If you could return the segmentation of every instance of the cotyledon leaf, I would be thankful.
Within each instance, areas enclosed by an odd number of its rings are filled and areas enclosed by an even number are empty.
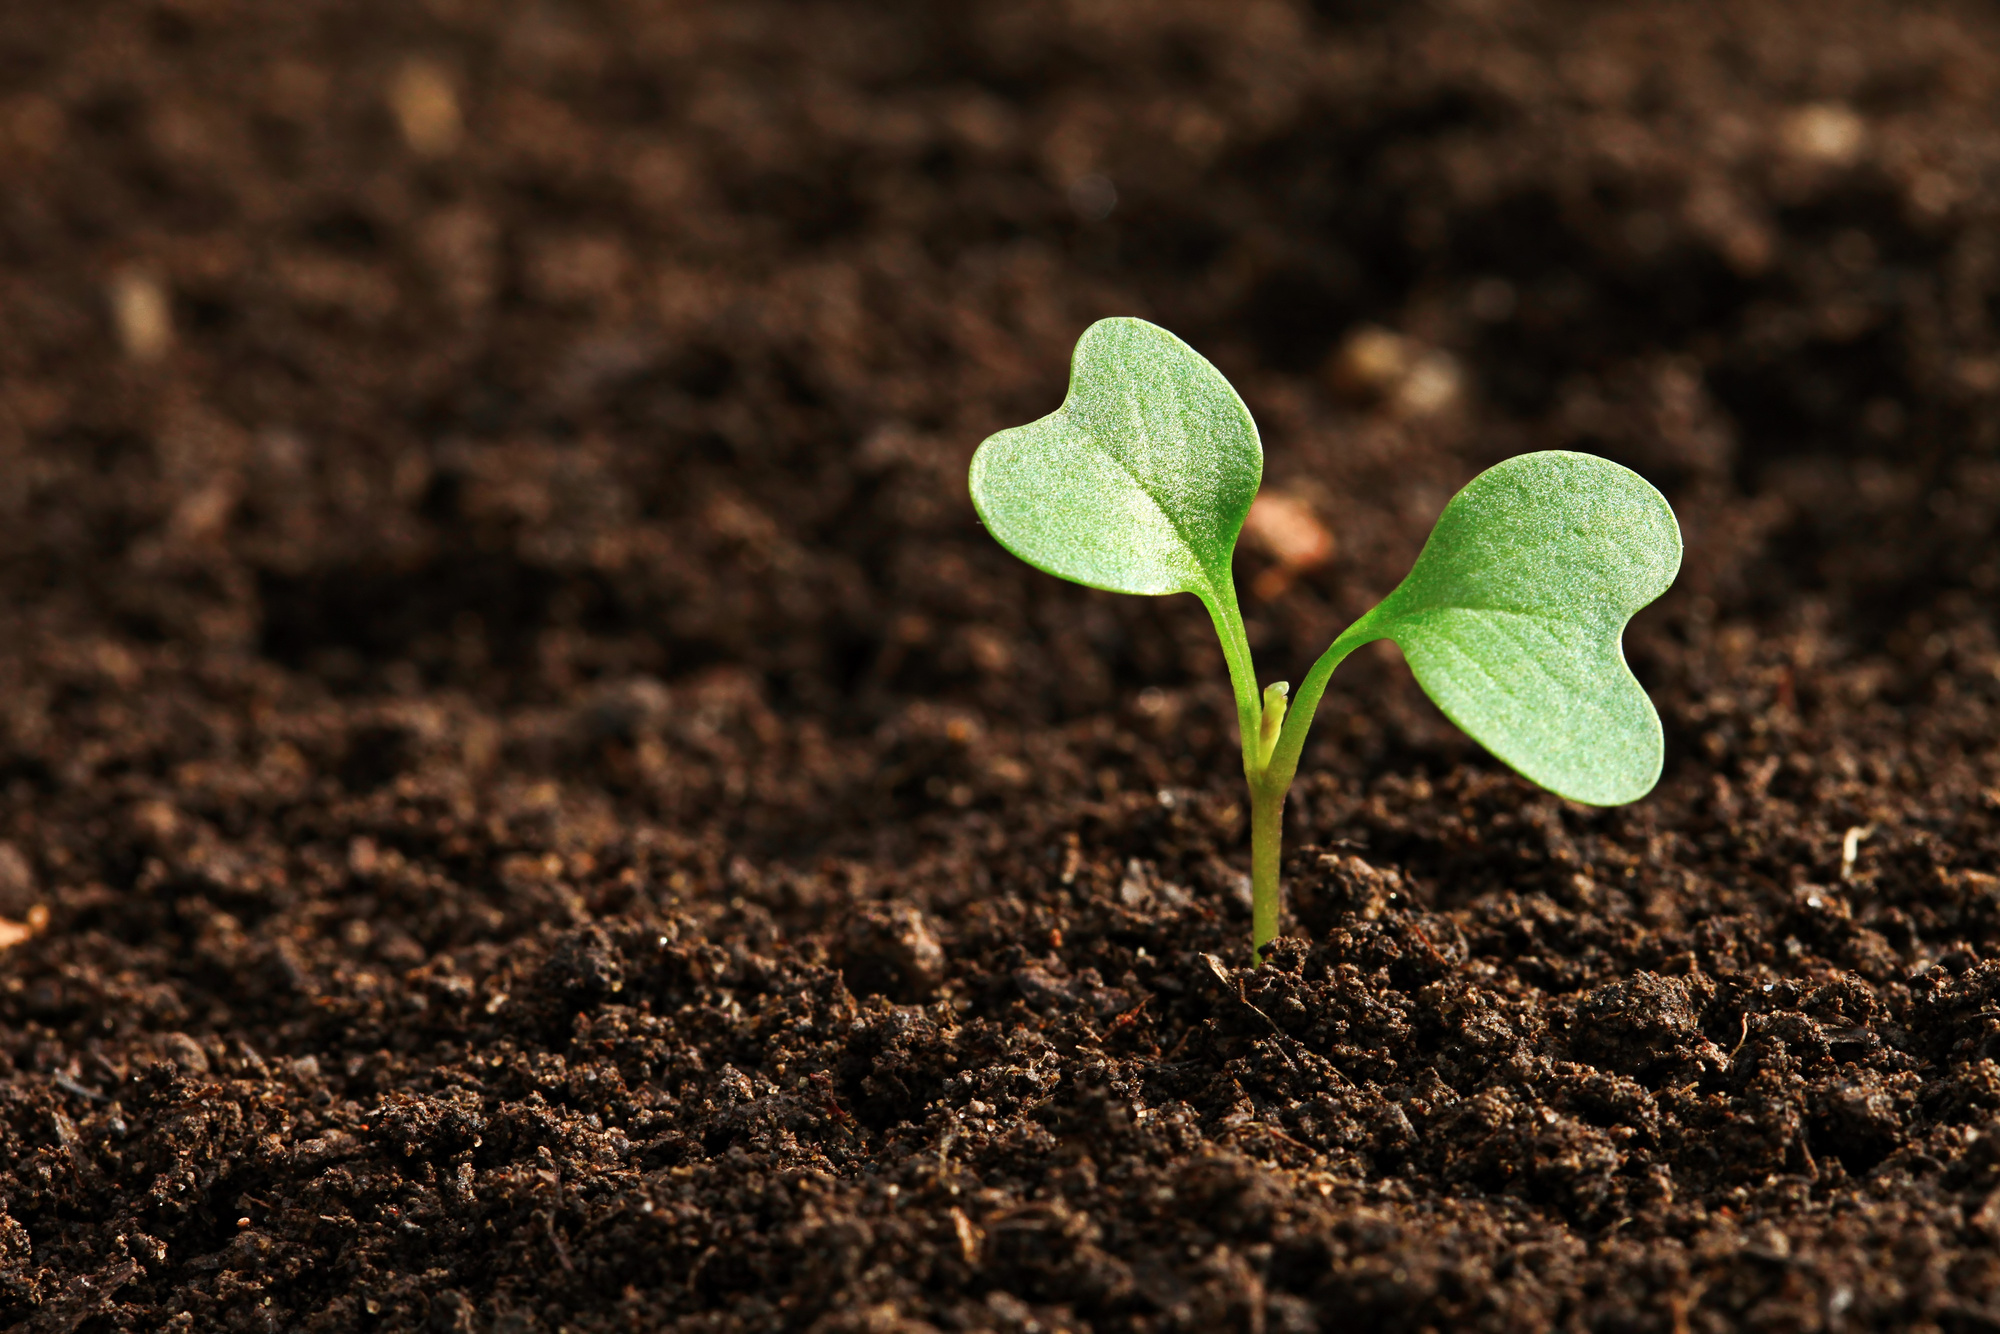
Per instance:
[[[1657,781],[1663,761],[1662,729],[1654,708],[1624,660],[1620,636],[1630,616],[1668,589],[1679,569],[1683,543],[1666,499],[1636,472],[1592,455],[1550,451],[1514,457],[1480,474],[1448,504],[1408,577],[1342,639],[1393,639],[1421,685],[1451,721],[1524,776],[1564,797],[1594,805],[1622,804],[1644,795]]]
[[[969,480],[973,504],[994,538],[1022,560],[1051,574],[1093,587],[1134,594],[1192,593],[1233,604],[1230,555],[1261,478],[1262,452],[1254,422],[1238,394],[1208,361],[1169,331],[1137,318],[1099,320],[1083,333],[1073,353],[1069,390],[1062,407],[1040,420],[991,435],[974,455]]]

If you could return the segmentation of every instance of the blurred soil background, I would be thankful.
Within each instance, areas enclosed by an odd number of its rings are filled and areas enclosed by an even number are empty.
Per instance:
[[[989,0],[961,4],[626,0],[20,0],[0,7],[0,918],[0,1326],[30,1331],[1183,1330],[1976,1331],[2000,1321],[2000,641],[2000,11],[1976,4]],[[1076,334],[1109,313],[1166,323],[1236,380],[1265,430],[1267,488],[1238,561],[1263,672],[1290,677],[1400,577],[1445,500],[1482,466],[1530,448],[1584,448],[1639,468],[1676,503],[1689,545],[1681,581],[1627,636],[1670,738],[1661,789],[1627,810],[1574,808],[1518,781],[1448,727],[1385,649],[1337,677],[1291,807],[1291,939],[1272,968],[1245,972],[1244,810],[1225,673],[1198,606],[1087,593],[1027,570],[976,527],[962,478],[979,439],[1055,406]]]

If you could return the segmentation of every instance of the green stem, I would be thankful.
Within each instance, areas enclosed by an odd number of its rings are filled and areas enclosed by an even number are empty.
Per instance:
[[[1274,787],[1252,780],[1251,791],[1252,910],[1252,966],[1262,965],[1264,949],[1278,936],[1281,901],[1280,882],[1283,813],[1287,792],[1284,786]]]
[[[1340,635],[1314,665],[1288,704],[1284,685],[1275,685],[1260,696],[1253,661],[1232,581],[1224,580],[1201,598],[1213,617],[1229,671],[1239,713],[1239,728],[1251,805],[1253,965],[1261,964],[1263,951],[1277,936],[1281,903],[1280,875],[1283,813],[1288,791],[1295,776],[1306,735],[1333,672],[1353,649],[1379,636],[1368,629],[1373,612],[1363,616]]]
[[[1211,613],[1228,668],[1239,716],[1239,727],[1246,777],[1252,781],[1260,770],[1259,739],[1263,715],[1256,680],[1255,669],[1233,583],[1223,579],[1214,590],[1200,596]]]
[[[1280,875],[1283,813],[1286,799],[1297,770],[1305,738],[1334,670],[1355,648],[1377,637],[1368,630],[1368,615],[1343,632],[1313,666],[1287,708],[1281,692],[1273,703],[1283,720],[1274,743],[1260,748],[1259,763],[1250,775],[1252,864],[1253,966],[1262,964],[1264,948],[1278,935],[1281,900]]]
[[[1282,796],[1289,788],[1295,776],[1307,734],[1334,670],[1355,649],[1382,636],[1371,628],[1372,611],[1360,618],[1341,634],[1315,663],[1293,696],[1282,729],[1263,771],[1263,779]]]

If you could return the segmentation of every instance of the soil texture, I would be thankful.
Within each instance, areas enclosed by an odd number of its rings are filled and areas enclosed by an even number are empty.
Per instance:
[[[341,0],[26,0],[0,10],[0,931],[0,1327],[31,1331],[871,1331],[1973,1331],[2000,1328],[2000,16],[1976,4],[1256,0]],[[1616,811],[1568,805],[1516,779],[1448,725],[1384,648],[1336,677],[1288,813],[1288,935],[1266,968],[1247,962],[1246,808],[1222,657],[1192,599],[1114,598],[1037,575],[980,532],[963,481],[977,442],[1058,403],[1076,334],[1111,313],[1167,324],[1232,376],[1264,429],[1267,495],[1238,560],[1265,677],[1291,677],[1402,575],[1446,499],[1484,465],[1532,448],[1583,448],[1640,469],[1676,504],[1689,550],[1681,580],[1626,636],[1668,728],[1668,771],[1652,797]]]

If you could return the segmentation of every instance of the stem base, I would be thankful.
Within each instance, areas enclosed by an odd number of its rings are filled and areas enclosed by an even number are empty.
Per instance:
[[[1287,787],[1271,787],[1252,781],[1251,788],[1252,905],[1253,920],[1252,945],[1252,965],[1262,964],[1264,948],[1275,940],[1279,932],[1280,898],[1279,876],[1282,844],[1282,823]]]

